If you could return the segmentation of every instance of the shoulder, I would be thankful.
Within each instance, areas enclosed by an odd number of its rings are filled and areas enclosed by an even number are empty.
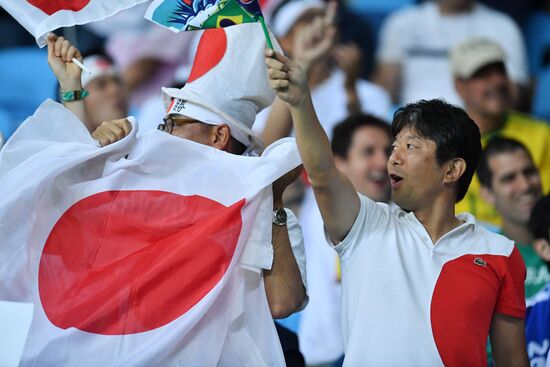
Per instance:
[[[405,7],[390,14],[384,24],[388,27],[414,26],[415,22],[419,21],[419,17],[425,17],[429,12],[432,5],[428,2],[423,4],[417,5],[412,5]]]
[[[475,252],[488,254],[489,255],[497,255],[507,257],[511,256],[515,248],[514,242],[502,235],[491,231],[486,228],[472,215],[468,213],[463,213],[457,216],[459,218],[472,226],[473,230],[468,232],[471,239],[471,246],[475,247]]]
[[[515,130],[519,127],[540,133],[550,134],[550,125],[546,121],[538,119],[530,115],[516,111],[511,111],[508,116],[506,128],[513,129]]]

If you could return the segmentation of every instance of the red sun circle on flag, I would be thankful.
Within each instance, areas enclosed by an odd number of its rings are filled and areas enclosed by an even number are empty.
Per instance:
[[[187,82],[190,83],[200,78],[216,66],[223,58],[227,49],[227,37],[225,31],[220,28],[216,29],[206,29],[201,37],[191,71]]]
[[[66,211],[54,226],[45,244],[40,261],[38,279],[40,299],[48,320],[61,329],[73,328],[92,333],[106,335],[123,335],[149,331],[168,324],[187,312],[217,285],[227,271],[237,245],[242,225],[241,212],[245,199],[229,207],[200,196],[185,196],[159,191],[107,191],[90,196],[79,201]]]
[[[76,12],[80,11],[86,7],[91,0],[27,0],[27,2],[49,15],[52,15],[62,10],[67,10]]]

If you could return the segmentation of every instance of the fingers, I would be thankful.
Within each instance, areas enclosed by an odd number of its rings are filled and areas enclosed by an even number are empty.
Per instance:
[[[131,123],[126,119],[119,119],[121,120],[116,120],[114,121],[115,125],[121,129],[124,135],[120,138],[122,138],[126,136],[131,133],[132,128]]]
[[[325,14],[324,21],[326,25],[333,25],[335,21],[338,7],[338,1],[334,0],[330,0],[327,5],[327,6]]]
[[[124,138],[131,130],[131,125],[128,120],[124,119],[119,120],[109,121],[104,122],[92,133],[92,137],[99,142],[102,147],[112,144]]]
[[[269,68],[268,70],[268,74],[271,80],[272,79],[287,79],[288,77],[287,73],[284,71],[278,70],[273,68]]]
[[[277,79],[279,80],[270,80],[269,83],[272,88],[279,91],[279,90],[283,90],[287,89],[290,85],[290,82],[287,80],[281,79]]]

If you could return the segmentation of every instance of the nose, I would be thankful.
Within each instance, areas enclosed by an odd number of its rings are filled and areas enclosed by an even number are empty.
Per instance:
[[[530,177],[523,173],[517,176],[517,181],[518,189],[522,191],[527,191],[531,190],[534,186],[534,182],[533,181]]]
[[[400,155],[399,154],[397,149],[394,149],[390,155],[388,159],[388,161],[387,165],[390,166],[397,166],[402,164],[402,160]]]

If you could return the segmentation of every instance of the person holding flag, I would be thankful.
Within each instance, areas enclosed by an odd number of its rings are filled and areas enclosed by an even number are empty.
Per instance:
[[[169,134],[152,131],[136,139],[136,124],[128,118],[104,123],[99,128],[85,127],[105,147],[98,150],[87,143],[62,142],[43,150],[48,145],[43,141],[30,151],[30,159],[20,160],[18,150],[31,148],[25,139],[31,138],[34,146],[41,136],[56,140],[69,136],[83,142],[87,139],[74,123],[76,117],[85,122],[86,111],[83,101],[89,93],[81,87],[80,70],[71,60],[82,60],[79,51],[67,41],[54,35],[48,35],[48,60],[60,83],[62,99],[67,111],[48,101],[17,132],[0,157],[0,170],[4,185],[15,188],[17,178],[27,176],[37,151],[44,165],[53,165],[51,174],[35,173],[38,187],[26,192],[32,205],[44,202],[41,195],[51,204],[68,201],[69,210],[57,209],[49,211],[64,213],[51,230],[46,225],[47,241],[37,245],[42,254],[36,271],[32,255],[27,263],[1,264],[0,298],[18,301],[32,299],[38,307],[21,364],[74,365],[97,365],[110,358],[112,365],[128,366],[159,365],[214,366],[284,366],[284,361],[271,316],[283,317],[303,307],[307,299],[300,263],[303,256],[299,248],[295,259],[291,245],[300,241],[297,223],[282,207],[282,192],[300,173],[296,170],[278,180],[269,191],[267,203],[253,199],[239,202],[219,213],[214,212],[204,228],[219,231],[194,238],[167,237],[175,245],[187,241],[200,251],[165,269],[150,264],[140,273],[120,284],[121,271],[103,273],[112,267],[130,262],[128,266],[135,267],[134,257],[146,256],[148,251],[131,252],[117,261],[117,252],[141,243],[149,236],[164,238],[165,225],[175,219],[161,214],[180,200],[179,196],[168,201],[152,200],[145,209],[153,212],[140,225],[153,226],[145,232],[137,226],[128,231],[123,228],[139,211],[131,210],[118,220],[116,213],[126,195],[167,195],[183,182],[198,182],[191,187],[190,206],[199,212],[180,213],[181,221],[200,220],[201,205],[196,192],[211,190],[210,195],[225,197],[243,191],[246,199],[257,188],[251,180],[273,183],[278,172],[265,158],[289,168],[298,166],[297,155],[282,148],[287,142],[268,148],[261,158],[254,158],[262,144],[250,131],[256,112],[272,102],[275,94],[269,88],[263,63],[264,36],[257,23],[226,29],[207,30],[203,35],[189,81],[183,89],[163,89],[168,114],[160,128]],[[218,246],[228,248],[235,239],[235,228],[241,228],[239,206],[244,205],[241,237],[250,239],[243,248],[238,241],[234,259],[218,285],[205,282],[216,268],[207,264],[210,260],[229,255],[229,249],[217,253]],[[184,298],[197,297],[199,303],[186,305],[187,312],[181,315],[178,306],[178,284],[170,284],[170,274],[187,267],[191,274],[179,278],[184,285],[197,277],[196,287],[188,288]],[[247,207],[255,206],[273,213],[272,234],[273,248],[265,243],[268,228]],[[6,237],[6,246],[0,250],[7,260],[18,247],[24,242]],[[112,220],[105,224],[115,226],[107,232],[92,230],[95,215]],[[20,274],[19,265],[32,270],[27,281],[19,281],[5,273],[10,269]],[[124,191],[102,191],[87,197],[93,186],[105,181],[111,182],[105,188],[122,187]],[[76,271],[74,261],[87,267],[99,263],[91,275]],[[81,159],[82,167],[53,168],[72,159]],[[158,298],[166,299],[151,315],[143,310]],[[14,236],[38,225],[30,220],[7,237]],[[178,261],[178,251],[156,260],[164,262]],[[0,202],[0,217],[5,218],[10,202]],[[100,199],[105,212],[86,209]],[[159,191],[143,191],[142,186],[170,188]],[[110,241],[117,242],[115,253],[106,252]],[[238,162],[242,172],[225,173]],[[112,289],[107,293],[94,294],[98,288]],[[64,195],[46,194],[61,188]],[[186,147],[178,157],[175,146]],[[143,205],[149,200],[139,199],[133,205]],[[72,196],[86,196],[74,204]],[[121,174],[135,180],[119,180]],[[68,184],[83,175],[76,185]],[[95,274],[109,274],[106,279]],[[160,227],[155,235],[155,223]],[[201,252],[203,240],[206,252]]]
[[[325,225],[327,239],[339,255],[342,268],[342,324],[345,353],[344,366],[483,366],[487,364],[485,346],[489,333],[496,364],[500,366],[528,366],[524,327],[525,307],[524,292],[525,266],[518,250],[509,239],[486,230],[468,213],[455,216],[454,207],[465,195],[474,173],[481,151],[479,128],[462,109],[440,100],[418,101],[396,111],[392,124],[392,133],[395,139],[387,166],[392,188],[391,198],[400,208],[392,209],[388,204],[375,202],[357,193],[349,179],[337,169],[328,139],[316,115],[308,87],[307,76],[297,63],[275,51],[267,49],[265,59],[271,86],[291,110],[298,147]]]

